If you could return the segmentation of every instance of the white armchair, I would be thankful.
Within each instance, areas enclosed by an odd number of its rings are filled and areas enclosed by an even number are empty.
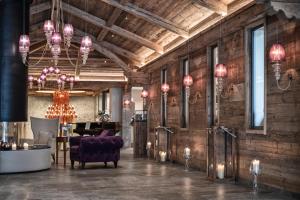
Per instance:
[[[42,118],[30,117],[31,124],[31,128],[33,133],[34,139],[34,144],[40,144],[47,145],[51,147],[51,153],[53,160],[55,160],[56,142],[56,137],[58,133],[59,129],[59,119],[48,119]]]

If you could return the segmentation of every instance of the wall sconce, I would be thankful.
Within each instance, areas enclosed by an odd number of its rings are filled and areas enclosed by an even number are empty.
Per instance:
[[[278,44],[273,44],[271,48],[270,47],[269,55],[274,71],[277,84],[277,87],[281,90],[286,90],[291,86],[292,76],[291,74],[288,74],[289,83],[288,83],[287,87],[283,88],[279,85],[279,81],[281,77],[281,63],[285,58],[285,51],[282,45]]]
[[[126,99],[125,99],[123,103],[125,107],[128,107],[130,104],[131,103],[130,100]]]
[[[193,79],[192,76],[188,75],[185,75],[183,81],[183,83],[186,89],[186,94],[188,99],[190,95],[190,87],[193,83]]]
[[[169,84],[165,83],[163,83],[161,87],[161,91],[162,91],[164,96],[167,97],[168,92],[170,89]]]
[[[145,111],[146,105],[146,98],[147,98],[149,94],[147,90],[143,89],[141,93],[141,96],[143,100],[143,108]]]
[[[224,79],[227,75],[227,68],[225,64],[217,64],[215,68],[215,74],[214,74],[217,79],[217,91],[219,96],[220,96],[224,88]]]

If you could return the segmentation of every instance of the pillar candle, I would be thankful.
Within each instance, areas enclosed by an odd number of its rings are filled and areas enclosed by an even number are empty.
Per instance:
[[[185,157],[186,156],[190,156],[190,148],[186,147],[184,150]]]
[[[13,143],[12,146],[12,150],[16,150],[17,148],[16,143]]]
[[[217,167],[217,175],[219,179],[224,179],[224,164],[218,164]]]
[[[160,153],[161,162],[165,162],[166,160],[166,152],[163,151],[161,152]]]
[[[146,147],[148,148],[146,149],[151,149],[151,142],[148,142]]]
[[[24,150],[28,150],[28,143],[25,143],[23,144]]]
[[[259,169],[260,161],[258,160],[253,160],[252,163],[252,169],[254,173],[258,174],[259,173]]]

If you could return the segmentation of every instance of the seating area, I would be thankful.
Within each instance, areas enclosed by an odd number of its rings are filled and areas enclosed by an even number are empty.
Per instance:
[[[87,200],[101,199],[110,200],[195,200],[293,200],[300,199],[300,100],[300,0],[0,0],[0,200],[80,199]]]

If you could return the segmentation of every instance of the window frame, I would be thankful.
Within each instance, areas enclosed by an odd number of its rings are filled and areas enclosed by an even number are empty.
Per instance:
[[[165,102],[165,100],[164,95],[160,87],[161,94],[161,117],[160,124],[161,126],[165,126],[166,128],[167,124],[167,98]],[[160,78],[161,80],[161,84],[160,86],[164,83],[168,83],[167,82],[168,73],[167,66],[166,66],[161,69],[161,74]]]
[[[267,51],[266,47],[267,37],[267,33],[266,18],[255,21],[247,26],[246,25],[245,32],[245,78],[246,100],[245,127],[246,133],[253,134],[261,134],[266,135],[267,125]],[[261,128],[257,127],[253,127],[252,106],[252,51],[252,35],[254,30],[255,30],[260,27],[264,27],[264,50],[265,48],[264,55],[264,109],[264,123],[262,127]]]
[[[214,42],[207,47],[207,51],[208,75],[207,81],[208,79],[207,86],[207,123],[208,127],[212,127],[218,124],[217,123],[218,116],[215,115],[217,107],[216,106],[216,86],[215,88],[216,83],[216,79],[214,75],[215,66],[213,60],[214,52],[213,52],[215,48],[219,48],[217,49],[218,57],[219,62],[220,60],[220,40]]]
[[[187,56],[183,56],[185,57],[180,58],[180,68],[181,82],[181,86],[180,111],[180,129],[184,130],[188,130],[189,128],[189,104],[187,94],[187,90],[184,85],[183,82],[184,76],[189,74],[190,69],[189,62],[189,57]],[[185,69],[186,62],[187,62],[187,69]],[[184,124],[183,120],[185,120],[185,127],[183,126]]]

